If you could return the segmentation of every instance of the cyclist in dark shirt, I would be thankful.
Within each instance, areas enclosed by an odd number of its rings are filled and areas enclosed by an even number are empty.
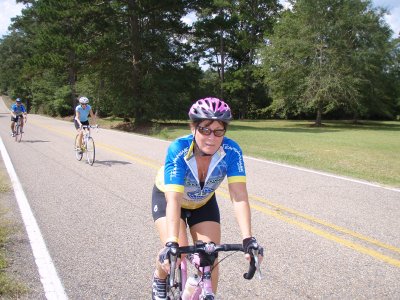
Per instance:
[[[15,122],[17,122],[18,118],[19,118],[23,117],[24,119],[21,123],[20,125],[22,134],[23,132],[23,126],[27,119],[27,112],[24,105],[23,106],[22,102],[20,98],[17,98],[15,103],[11,106],[11,135],[14,136],[15,134]]]

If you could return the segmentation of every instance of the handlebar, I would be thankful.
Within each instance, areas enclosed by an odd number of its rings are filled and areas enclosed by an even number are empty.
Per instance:
[[[82,125],[81,128],[84,129],[90,129],[99,128],[99,125]]]
[[[175,275],[176,262],[178,257],[180,258],[182,254],[188,254],[201,253],[207,255],[213,255],[219,252],[238,251],[244,252],[242,244],[225,244],[217,245],[212,242],[206,243],[199,240],[195,245],[189,246],[184,246],[176,248],[176,254],[170,253],[170,284],[172,287]],[[247,272],[243,274],[243,277],[248,280],[252,279],[256,271],[258,270],[259,278],[260,280],[262,278],[261,274],[260,265],[258,257],[259,254],[263,254],[262,248],[255,250],[252,249],[251,258],[249,268]]]

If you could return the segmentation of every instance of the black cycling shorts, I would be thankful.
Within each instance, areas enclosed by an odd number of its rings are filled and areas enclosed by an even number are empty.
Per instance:
[[[18,115],[14,118],[15,117],[11,116],[11,122],[17,122],[18,120],[18,118],[22,117],[22,115]]]
[[[75,119],[74,120],[75,128],[78,129],[80,128],[78,121]],[[82,126],[83,125],[85,125],[89,126],[89,122],[88,120],[86,121],[81,121]]]
[[[212,221],[220,223],[220,213],[217,201],[214,193],[212,197],[206,204],[201,207],[197,209],[187,209],[181,208],[181,219],[183,219],[189,227],[191,227],[201,222],[206,221]],[[164,192],[161,191],[154,185],[152,195],[152,210],[153,220],[155,221],[159,218],[166,216],[166,200]]]

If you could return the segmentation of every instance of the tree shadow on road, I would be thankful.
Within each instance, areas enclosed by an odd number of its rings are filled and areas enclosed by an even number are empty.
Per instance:
[[[47,143],[51,141],[43,140],[26,140],[22,139],[21,142],[22,143]]]
[[[124,161],[112,160],[103,161],[95,160],[95,164],[98,164],[108,166],[110,167],[114,165],[124,165],[131,164],[131,162]]]

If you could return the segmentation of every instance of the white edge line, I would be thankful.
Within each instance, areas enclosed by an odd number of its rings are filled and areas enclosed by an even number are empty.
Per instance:
[[[48,252],[46,245],[42,236],[40,230],[31,210],[29,203],[22,188],[22,186],[14,169],[9,155],[0,136],[0,148],[3,159],[5,165],[11,180],[16,198],[29,239],[36,265],[37,265],[40,277],[44,290],[47,299],[68,299],[51,258]]]
[[[243,156],[244,158],[257,161],[275,165],[279,166],[293,169],[297,170],[316,174],[334,178],[348,181],[366,185],[373,187],[381,188],[384,189],[396,192],[400,192],[400,189],[391,187],[387,187],[382,185],[376,184],[366,181],[354,179],[342,176],[332,174],[305,168],[290,165],[282,163],[279,163],[271,161],[255,158],[247,156]]]

